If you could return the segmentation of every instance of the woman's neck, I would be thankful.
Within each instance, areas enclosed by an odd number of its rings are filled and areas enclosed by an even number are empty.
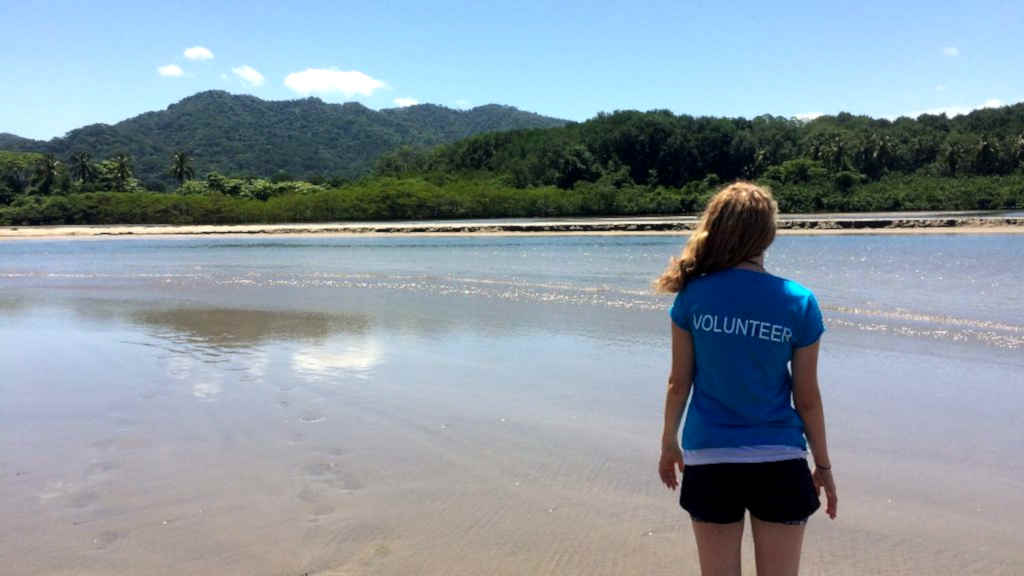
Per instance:
[[[765,272],[764,263],[764,255],[762,254],[743,261],[735,266],[735,268],[743,269],[761,272]]]

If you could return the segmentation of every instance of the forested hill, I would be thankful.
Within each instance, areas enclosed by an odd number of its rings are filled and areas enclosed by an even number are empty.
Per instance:
[[[323,175],[342,154],[364,166],[389,147],[408,142],[444,142],[481,128],[477,111],[459,112],[428,106],[374,112],[356,104],[328,105],[316,100],[270,103],[251,98],[209,93],[117,125],[86,128],[46,145],[60,147],[52,153],[0,151],[0,225],[146,223],[202,224],[501,217],[674,214],[699,212],[721,184],[741,177],[771,186],[782,212],[1024,209],[1024,103],[953,117],[929,115],[891,120],[841,114],[806,121],[774,116],[743,118],[696,117],[663,111],[621,111],[562,126],[478,134],[431,148],[404,145],[380,155],[366,177],[347,182],[287,181],[276,170],[289,170],[291,178]],[[484,108],[494,125],[507,126],[523,114],[505,107]],[[172,163],[176,184],[146,187],[135,177],[171,173]],[[103,151],[92,155],[75,146],[87,135]],[[29,150],[40,144],[0,136],[3,140]],[[270,180],[244,176],[271,173]]]
[[[711,189],[719,182],[746,179],[764,181],[780,191],[780,203],[786,211],[905,209],[914,206],[989,208],[1017,206],[1024,190],[1008,189],[998,192],[979,188],[965,198],[949,198],[947,188],[965,178],[1024,175],[1024,103],[977,111],[962,116],[922,115],[916,118],[879,119],[842,113],[807,121],[767,115],[751,119],[680,116],[667,111],[621,111],[558,128],[478,135],[427,151],[400,150],[383,156],[376,167],[380,176],[406,177],[426,174],[491,175],[519,189],[550,186],[566,190],[584,188],[602,190],[639,186],[649,189]],[[690,195],[696,201],[683,207],[686,211],[699,209],[699,195]],[[909,192],[912,187],[914,198],[899,196]],[[892,192],[878,196],[887,186]]]
[[[148,112],[113,125],[97,124],[73,130],[64,137],[43,142],[0,133],[0,149],[48,153],[66,162],[74,152],[86,152],[98,160],[125,153],[133,158],[135,174],[147,187],[172,184],[168,162],[175,151],[189,152],[198,175],[214,172],[231,175],[307,179],[349,178],[367,173],[381,154],[401,146],[432,147],[484,132],[561,126],[567,122],[501,105],[486,105],[463,111],[430,104],[376,111],[357,103],[333,104],[314,98],[286,101],[266,101],[252,96],[231,94],[221,91],[206,91],[191,96],[161,111]]]

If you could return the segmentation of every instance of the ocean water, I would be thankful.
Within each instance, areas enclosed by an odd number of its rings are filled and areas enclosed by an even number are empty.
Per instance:
[[[665,236],[445,237],[212,237],[0,241],[0,486],[0,563],[18,574],[91,573],[213,574],[392,573],[697,573],[686,519],[655,474],[668,350],[668,297],[652,294],[650,284],[684,240]],[[798,280],[816,292],[826,317],[820,374],[841,499],[839,521],[814,520],[808,531],[807,566],[832,573],[1018,573],[1023,570],[1024,466],[1020,413],[1024,391],[1024,235],[782,236],[766,256],[769,272]]]

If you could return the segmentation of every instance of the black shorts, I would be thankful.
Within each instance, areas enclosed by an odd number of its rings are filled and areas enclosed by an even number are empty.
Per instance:
[[[820,504],[806,459],[792,459],[777,462],[708,464],[685,466],[680,491],[680,504],[696,521],[726,524],[743,521],[746,509],[758,520],[790,524],[801,524],[819,508]]]

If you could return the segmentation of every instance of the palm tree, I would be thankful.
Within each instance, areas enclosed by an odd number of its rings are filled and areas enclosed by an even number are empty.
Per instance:
[[[957,142],[948,142],[945,146],[941,154],[945,170],[948,175],[955,176],[961,167],[961,160],[964,154],[963,147]]]
[[[998,142],[986,135],[982,135],[975,146],[974,153],[974,169],[977,174],[992,174],[998,172],[1000,151]]]
[[[42,194],[47,195],[50,193],[59,171],[61,164],[51,153],[39,160],[36,169],[37,176],[40,182],[38,189]]]
[[[113,163],[113,177],[118,190],[123,190],[128,181],[133,177],[133,164],[131,156],[123,153],[117,155],[112,159]]]
[[[10,169],[9,169],[4,182],[0,182],[0,184],[6,183],[10,189],[13,196],[19,196],[27,192],[31,183],[31,178],[32,174],[30,166],[16,164]]]
[[[93,182],[96,178],[96,170],[91,161],[91,155],[87,152],[78,152],[71,155],[71,164],[70,168],[72,177],[82,183]]]
[[[177,151],[172,156],[171,173],[178,182],[180,187],[186,181],[194,178],[194,171],[191,165],[191,156],[188,152],[182,151]]]

